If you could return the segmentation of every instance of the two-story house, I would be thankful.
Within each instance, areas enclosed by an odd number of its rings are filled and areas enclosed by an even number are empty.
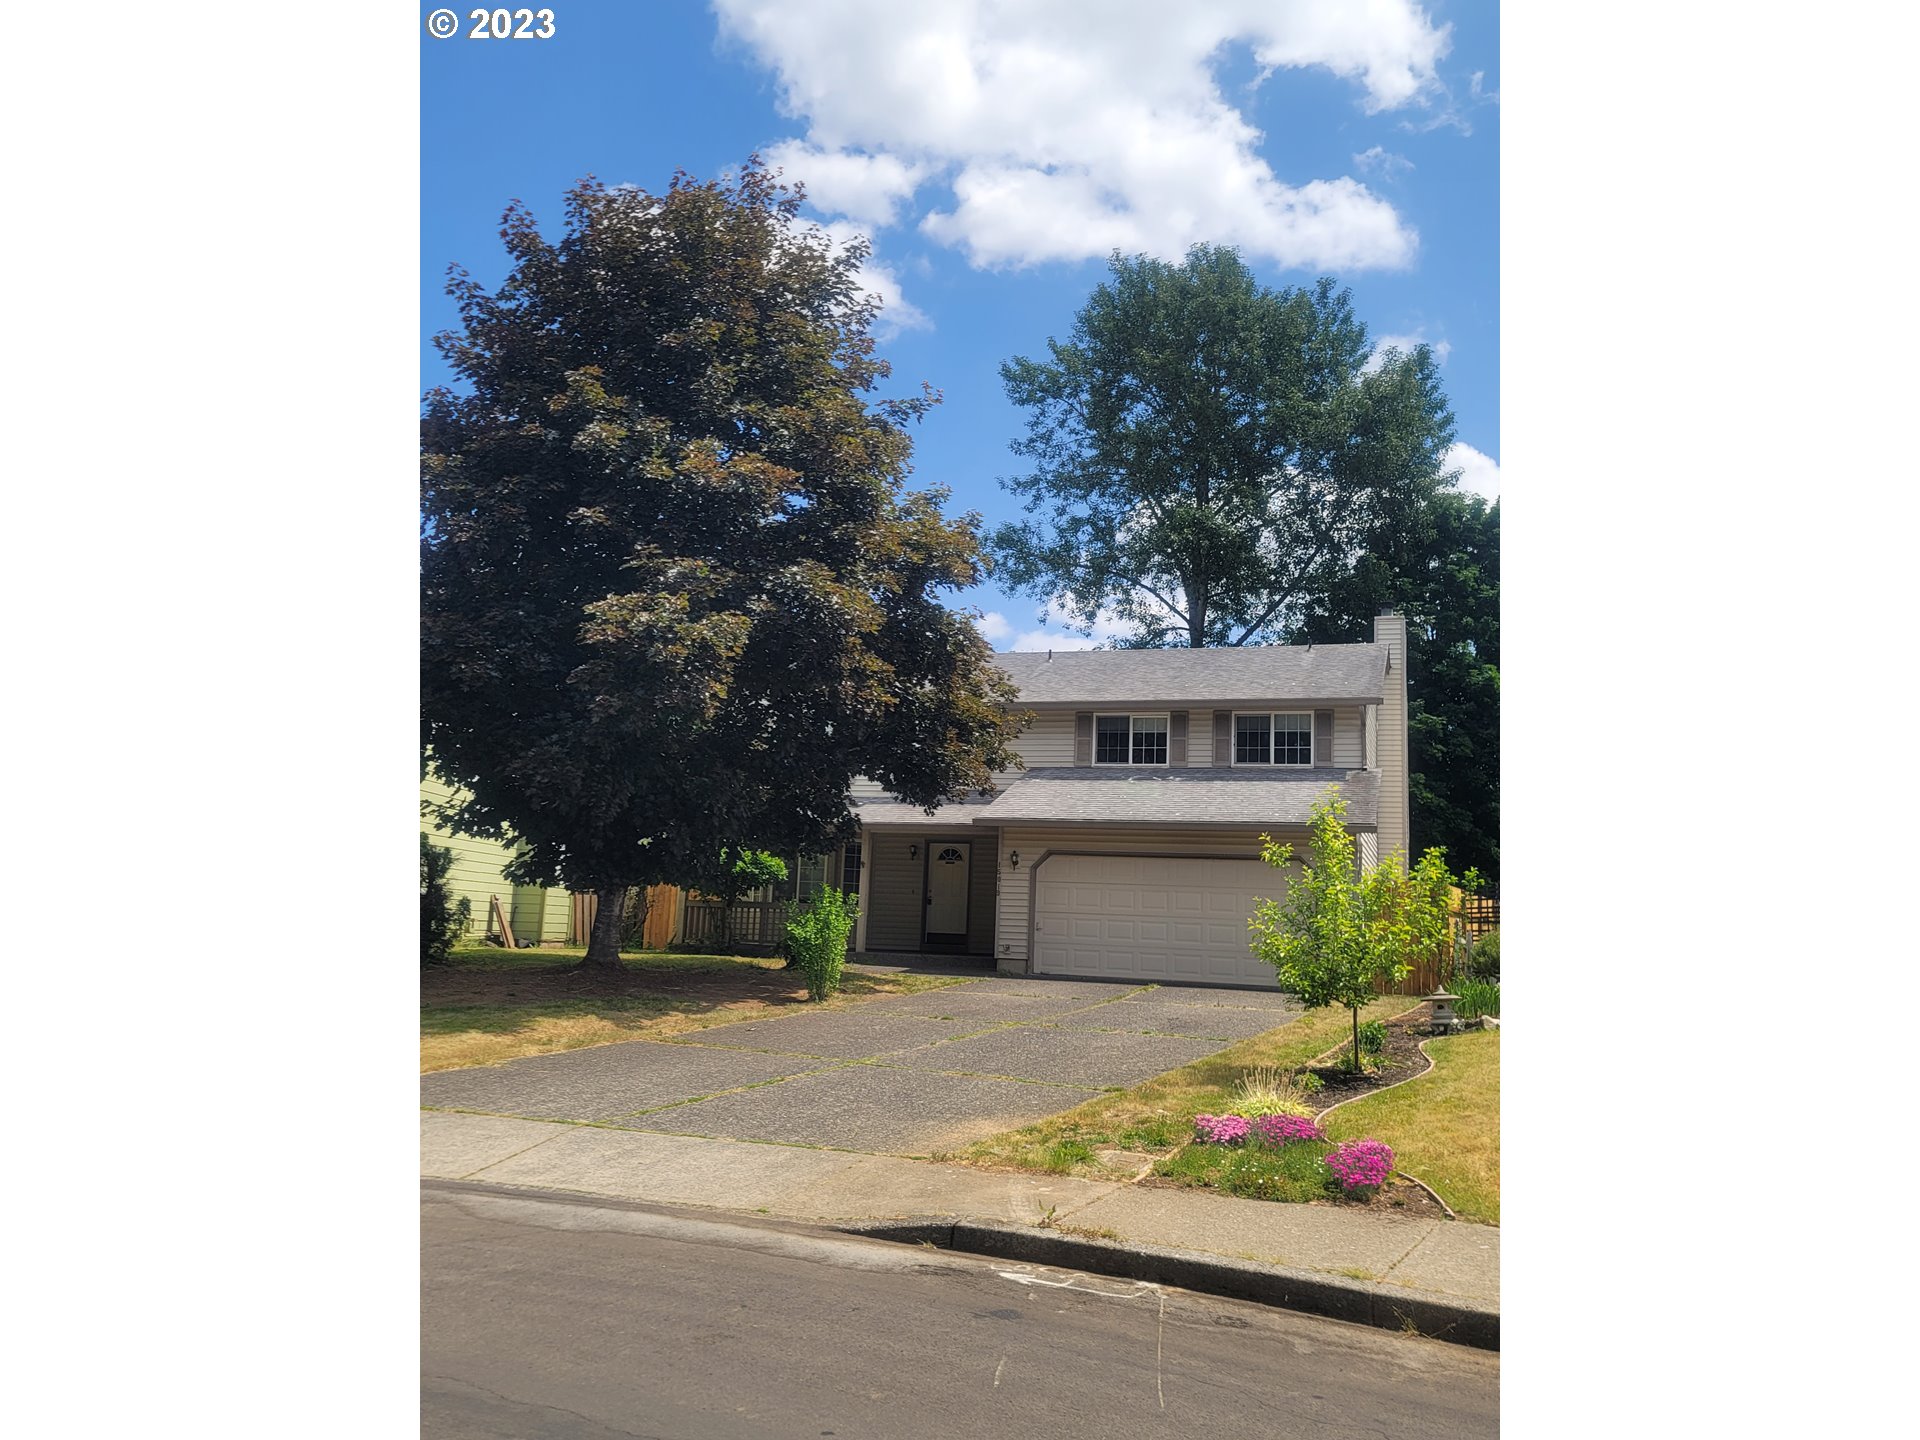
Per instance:
[[[997,792],[928,813],[860,781],[854,794],[863,836],[832,867],[862,895],[857,951],[991,955],[1002,972],[1226,984],[1273,984],[1273,972],[1250,953],[1248,921],[1257,899],[1283,895],[1286,876],[1258,860],[1262,833],[1303,846],[1311,806],[1331,787],[1343,796],[1363,867],[1409,846],[1406,625],[1399,615],[1381,615],[1371,644],[999,654],[995,660],[1018,685],[1020,706],[1034,717],[1015,747],[1028,768],[997,777]]]

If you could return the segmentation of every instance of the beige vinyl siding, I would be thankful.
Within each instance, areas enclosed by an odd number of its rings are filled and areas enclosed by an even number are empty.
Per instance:
[[[999,849],[997,832],[981,830],[967,837],[971,843],[970,866],[970,889],[967,940],[968,953],[989,956],[993,949],[999,873]]]
[[[1361,832],[1356,836],[1359,868],[1363,873],[1377,866],[1379,857],[1378,836],[1372,832]]]
[[[1397,854],[1405,864],[1410,818],[1406,621],[1398,615],[1382,615],[1375,619],[1375,640],[1390,647],[1389,667],[1384,688],[1385,697],[1379,709],[1375,768],[1380,772],[1378,831],[1383,861]]]
[[[1332,764],[1345,769],[1364,769],[1364,707],[1335,707],[1334,718]]]
[[[1214,755],[1214,709],[1207,708],[1190,710],[1188,763],[1189,767],[1207,767],[1218,763]]]
[[[850,789],[851,796],[856,799],[874,799],[884,797],[887,793],[879,783],[864,776],[855,776]]]
[[[954,833],[868,830],[862,902],[869,907],[866,946],[869,951],[919,951],[924,939],[925,858],[929,847],[950,841],[970,845],[967,950],[984,956],[992,951],[999,849],[993,831]]]
[[[1236,827],[1171,830],[1079,827],[1007,827],[1000,832],[1000,853],[1021,852],[1018,870],[999,867],[997,926],[993,953],[997,962],[1021,969],[1029,958],[1032,867],[1049,851],[1169,855],[1204,855],[1257,860],[1261,853],[1260,829]],[[1304,847],[1306,831],[1273,831],[1274,839]]]
[[[908,858],[909,845],[924,843],[904,833],[868,831],[862,880],[863,900],[868,907],[867,947],[871,950],[918,950],[922,936],[922,892],[920,860]]]
[[[1071,767],[1074,762],[1074,710],[1047,710],[1034,712],[1033,722],[1015,741],[1012,747],[1030,769],[1049,767]],[[1018,778],[1020,772],[1010,771],[996,777],[996,783],[1003,786]]]

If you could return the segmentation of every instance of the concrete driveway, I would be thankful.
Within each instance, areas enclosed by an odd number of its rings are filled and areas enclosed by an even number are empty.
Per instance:
[[[1124,1087],[1226,1048],[1241,1039],[1292,1021],[1298,1011],[1278,993],[993,977],[942,990],[876,1000],[852,1008],[719,1026],[669,1041],[632,1041],[421,1077],[422,1106],[538,1119],[588,1121],[623,1129],[911,1155],[933,1154],[1071,1108],[1105,1089]]]

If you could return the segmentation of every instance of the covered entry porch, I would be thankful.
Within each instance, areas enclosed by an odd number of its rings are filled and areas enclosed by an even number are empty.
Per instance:
[[[1001,859],[998,830],[972,822],[984,805],[945,806],[932,816],[907,805],[889,804],[861,806],[862,836],[861,912],[854,948],[861,952],[991,957],[994,952],[995,910]]]

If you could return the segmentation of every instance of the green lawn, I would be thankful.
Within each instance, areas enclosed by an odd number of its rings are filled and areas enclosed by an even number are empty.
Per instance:
[[[421,972],[421,1070],[425,1072],[497,1063],[508,1059],[634,1039],[661,1039],[716,1025],[795,1012],[808,1004],[802,977],[771,958],[648,952],[625,955],[619,973],[604,975],[577,970],[583,947],[555,947],[509,951],[492,945],[456,948],[448,964]],[[842,1008],[879,995],[909,993],[971,982],[968,977],[866,972],[845,971],[840,995],[817,1008]]]
[[[1399,1167],[1426,1182],[1463,1218],[1499,1224],[1499,1031],[1487,1030],[1435,1038],[1426,1047],[1436,1066],[1424,1077],[1333,1110],[1324,1124],[1335,1140],[1371,1136],[1393,1147]]]
[[[1045,1120],[987,1138],[945,1158],[987,1167],[1112,1178],[1113,1172],[1100,1164],[1095,1150],[1109,1148],[1165,1155],[1191,1139],[1193,1114],[1221,1112],[1232,1103],[1231,1092],[1238,1081],[1253,1069],[1298,1066],[1332,1048],[1350,1033],[1350,1020],[1345,1010],[1323,1010],[1246,1040],[1216,1054],[1127,1089],[1105,1095]],[[1414,1001],[1405,996],[1387,996],[1362,1010],[1362,1019],[1384,1019],[1407,1010]]]

